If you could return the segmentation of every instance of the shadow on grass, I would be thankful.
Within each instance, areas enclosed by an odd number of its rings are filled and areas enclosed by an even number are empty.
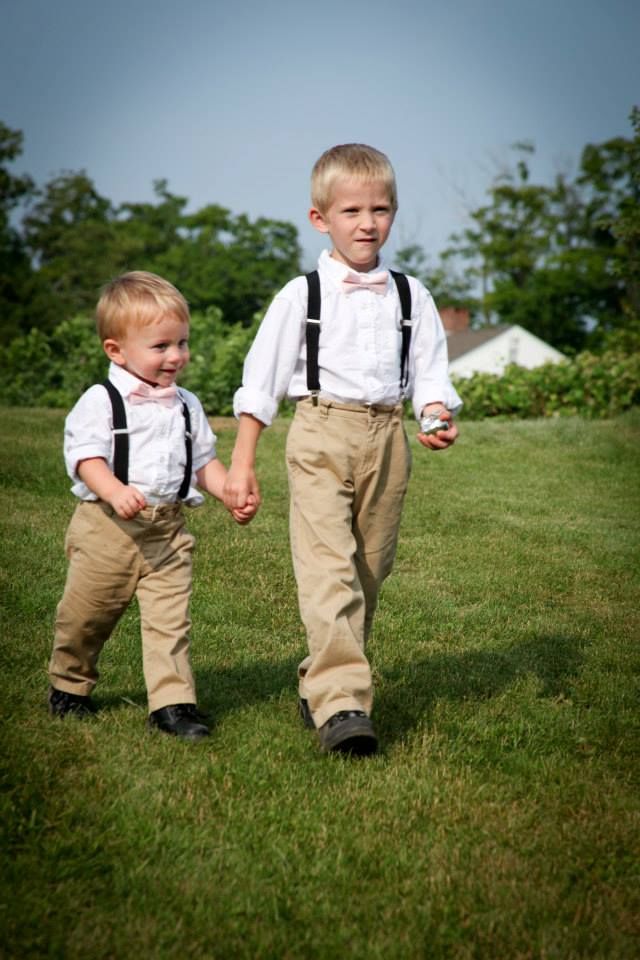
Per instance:
[[[199,708],[216,721],[239,709],[278,699],[282,693],[290,692],[293,699],[297,696],[297,669],[299,657],[272,662],[258,661],[254,663],[220,667],[206,666],[195,671],[195,677]],[[101,709],[116,709],[122,706],[124,701],[146,709],[147,700],[142,678],[139,686],[132,690],[116,689],[102,695],[97,688],[95,698]]]
[[[535,637],[508,649],[441,653],[378,671],[375,707],[376,727],[386,744],[399,740],[430,716],[437,702],[443,700],[459,702],[487,700],[499,694],[518,679],[527,676],[536,676],[540,685],[540,695],[551,699],[567,696],[582,664],[584,640],[558,634]],[[266,661],[222,667],[206,666],[196,672],[199,706],[217,722],[236,710],[279,699],[283,694],[291,697],[293,718],[297,694],[297,657],[275,662]],[[146,696],[142,685],[133,691],[117,690],[97,698],[102,709],[113,709],[122,706],[123,700],[146,709]]]
[[[555,699],[567,696],[584,660],[584,639],[558,634],[535,637],[504,650],[471,651],[438,654],[381,671],[376,707],[376,724],[386,743],[400,739],[431,715],[436,703],[442,700],[462,702],[487,700],[499,694],[520,678],[533,675],[540,683],[540,696]]]

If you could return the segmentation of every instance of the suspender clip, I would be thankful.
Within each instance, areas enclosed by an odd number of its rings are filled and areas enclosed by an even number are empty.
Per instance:
[[[315,408],[318,404],[319,391],[317,390],[311,390],[310,395],[312,400],[312,404]]]

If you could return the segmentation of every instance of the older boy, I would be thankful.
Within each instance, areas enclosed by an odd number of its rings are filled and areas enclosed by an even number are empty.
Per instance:
[[[103,646],[135,593],[141,613],[144,672],[148,694],[150,727],[187,740],[199,740],[210,733],[196,709],[195,686],[189,660],[189,607],[194,538],[185,528],[182,504],[195,508],[205,500],[195,485],[221,500],[227,471],[216,455],[214,437],[197,396],[176,386],[176,378],[188,362],[189,311],[185,299],[168,281],[147,272],[131,272],[118,277],[104,288],[96,310],[98,332],[111,363],[107,383],[93,386],[82,396],[66,419],[64,451],[67,470],[74,482],[72,491],[79,499],[65,538],[69,567],[65,591],[57,610],[54,646],[50,664],[49,708],[53,716],[84,716],[96,710],[89,696],[98,678],[97,662]],[[258,508],[254,497],[247,498],[241,508],[229,508],[238,523],[248,523]]]
[[[391,571],[410,468],[410,453],[402,420],[403,398],[411,398],[416,418],[435,412],[442,427],[437,433],[418,433],[419,443],[433,450],[448,448],[459,434],[451,419],[462,403],[449,379],[446,339],[433,299],[416,278],[408,277],[412,322],[402,331],[402,310],[394,279],[380,262],[379,252],[389,236],[398,204],[394,172],[385,154],[363,144],[348,144],[329,149],[312,169],[310,222],[329,237],[333,248],[319,257],[318,272],[321,312],[317,350],[307,321],[311,288],[302,276],[288,283],[272,302],[245,361],[243,383],[233,399],[240,426],[223,495],[227,507],[238,509],[260,494],[254,466],[257,443],[263,427],[271,424],[284,394],[298,402],[286,444],[291,503],[290,536],[301,615],[306,629],[309,654],[299,666],[299,711],[308,726],[317,728],[321,749],[361,755],[376,751],[378,742],[371,722],[372,680],[365,650],[382,582]],[[402,343],[410,328],[412,336],[402,363]]]

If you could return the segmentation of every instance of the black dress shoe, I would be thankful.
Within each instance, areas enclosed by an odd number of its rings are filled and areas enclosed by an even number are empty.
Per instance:
[[[202,716],[198,711],[194,703],[170,705],[152,712],[149,716],[148,723],[150,728],[159,730],[186,740],[198,740],[209,736],[209,728],[201,720]]]
[[[69,714],[82,718],[95,714],[98,709],[88,696],[83,696],[70,693],[50,687],[48,695],[48,702],[50,715],[62,718]]]
[[[345,753],[354,756],[365,756],[373,754],[377,751],[377,739],[371,721],[364,711],[357,710],[337,711],[318,731],[321,749],[325,752]]]
[[[309,707],[308,702],[305,698],[299,697],[298,704],[298,713],[303,722],[305,727],[309,729],[315,729],[315,724]]]

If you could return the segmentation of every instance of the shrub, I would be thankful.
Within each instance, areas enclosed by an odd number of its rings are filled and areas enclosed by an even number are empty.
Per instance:
[[[81,316],[62,322],[49,336],[38,330],[33,330],[0,348],[0,365],[11,374],[0,381],[0,402],[10,406],[35,406],[71,408],[82,393],[91,385],[104,379],[108,370],[108,362],[91,319]],[[246,329],[239,324],[230,327],[223,323],[221,311],[213,306],[205,313],[192,314],[190,335],[191,361],[180,382],[199,396],[208,414],[231,415],[233,394],[241,382],[243,361],[261,318],[257,315],[252,326]]]
[[[570,360],[529,370],[516,366],[509,366],[503,376],[477,374],[470,378],[455,380],[464,402],[461,416],[467,419],[490,417],[515,418],[545,417],[578,414],[593,418],[613,416],[640,402],[640,332],[630,327],[608,336],[602,353],[583,352]],[[71,408],[84,389],[105,378],[108,364],[91,319],[79,316],[60,323],[50,336],[36,329],[0,347],[0,365],[11,374],[0,380],[0,402],[10,406],[37,406]],[[192,314],[190,339],[191,361],[180,381],[183,385],[198,394],[208,415],[228,415],[232,413],[233,394],[241,382],[243,362],[261,318],[257,313],[250,327],[224,324],[220,309],[213,307],[204,312]]]
[[[460,416],[469,419],[480,419],[486,417],[519,418],[544,417],[579,414],[591,418],[602,418],[614,416],[640,402],[640,351],[628,352],[611,348],[600,354],[585,352],[578,354],[574,359],[555,364],[547,364],[531,370],[513,365],[509,366],[502,376],[479,373],[467,379],[456,378],[456,387],[465,402]]]

